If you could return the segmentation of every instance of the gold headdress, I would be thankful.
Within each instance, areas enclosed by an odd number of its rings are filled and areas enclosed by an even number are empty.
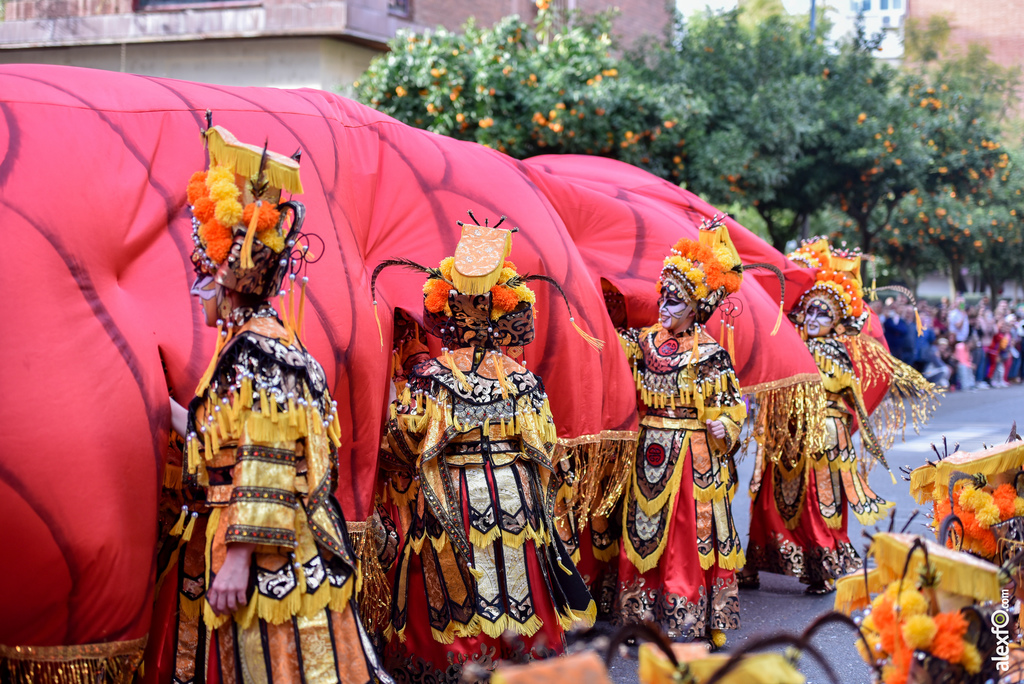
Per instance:
[[[476,225],[476,218],[470,212],[475,224],[458,223],[462,232],[454,256],[444,259],[437,268],[428,268],[406,259],[394,259],[383,262],[376,267],[371,278],[371,292],[375,293],[376,280],[380,273],[389,266],[403,266],[426,273],[428,278],[424,286],[424,329],[441,338],[447,348],[474,345],[501,347],[519,347],[534,340],[533,306],[536,300],[534,292],[526,285],[531,281],[543,280],[553,285],[565,300],[573,327],[592,346],[600,350],[604,343],[587,334],[575,323],[566,295],[558,283],[546,276],[520,275],[514,263],[506,259],[510,255],[512,235],[519,228],[505,229],[498,228],[506,220],[503,215],[495,227]],[[377,303],[374,293],[375,316]]]
[[[300,204],[293,202],[280,203],[282,191],[302,193],[298,156],[288,157],[237,140],[230,132],[219,126],[209,126],[202,134],[209,153],[208,170],[194,173],[188,184],[187,194],[193,217],[193,263],[198,274],[214,276],[221,286],[246,294],[268,297],[276,293],[287,270],[295,236],[300,228],[304,212]],[[285,217],[290,211],[292,221]]]
[[[709,221],[705,221],[700,225],[698,240],[680,239],[673,247],[670,255],[665,259],[657,286],[659,292],[666,290],[673,291],[684,300],[693,303],[698,323],[706,323],[720,303],[729,295],[738,291],[742,281],[742,266],[740,258],[729,236],[728,230],[720,218],[716,217]]]
[[[795,251],[787,255],[789,259],[807,267],[816,269],[815,282],[800,298],[797,305],[790,314],[790,318],[799,325],[803,323],[806,304],[816,298],[826,301],[833,313],[836,333],[840,335],[858,335],[871,314],[864,303],[861,270],[862,255],[859,251],[833,250],[825,238],[819,237],[806,241]]]

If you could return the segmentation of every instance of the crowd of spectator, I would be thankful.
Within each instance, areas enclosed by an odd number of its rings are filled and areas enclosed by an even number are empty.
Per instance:
[[[976,304],[968,306],[963,297],[958,296],[951,302],[945,297],[937,306],[921,301],[918,308],[924,333],[918,337],[914,311],[905,298],[891,298],[871,304],[883,322],[885,338],[893,355],[912,366],[937,385],[955,390],[968,391],[1007,387],[1024,379],[1024,364],[1022,360],[1022,340],[1024,336],[1024,302],[999,301],[993,309],[987,297],[982,297]]]

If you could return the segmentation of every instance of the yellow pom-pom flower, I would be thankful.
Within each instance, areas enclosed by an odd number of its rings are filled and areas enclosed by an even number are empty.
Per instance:
[[[284,248],[285,244],[284,236],[275,228],[271,228],[260,232],[256,234],[257,239],[276,253],[281,253]]]
[[[696,299],[701,300],[707,297],[709,293],[707,286],[702,283],[695,286],[694,290],[693,295]]]
[[[530,288],[525,285],[520,285],[513,289],[520,301],[527,302],[532,305],[536,303],[536,295]]]
[[[1018,497],[1015,500],[1015,516],[1024,516],[1024,498]]]
[[[727,639],[724,631],[716,629],[711,630],[711,640],[715,648],[719,649],[725,646]]]
[[[452,271],[454,264],[454,257],[447,257],[440,262],[439,269],[446,280],[452,281]]]
[[[239,190],[233,181],[227,181],[219,180],[211,184],[207,183],[210,190],[209,195],[213,201],[218,202],[225,200],[237,199],[239,195]]]
[[[704,275],[699,269],[695,268],[690,268],[685,274],[688,280],[695,285],[703,281]]]
[[[927,615],[919,614],[911,617],[905,621],[902,627],[902,632],[904,640],[909,647],[914,650],[926,649],[929,647],[937,632],[937,628],[932,618]]]
[[[915,589],[911,589],[902,591],[900,596],[899,605],[901,615],[904,619],[910,616],[922,615],[928,611],[928,603],[924,596]]]
[[[220,224],[231,228],[241,222],[244,210],[240,202],[237,199],[231,198],[218,201],[215,208],[215,217]]]
[[[963,650],[960,662],[969,674],[976,674],[980,671],[982,663],[982,658],[978,650],[974,644],[968,643],[964,643]]]

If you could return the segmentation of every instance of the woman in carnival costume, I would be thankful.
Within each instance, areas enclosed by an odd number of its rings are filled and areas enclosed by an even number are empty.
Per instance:
[[[837,578],[861,567],[861,561],[847,534],[849,509],[862,525],[871,525],[884,517],[893,504],[879,497],[867,483],[868,470],[876,459],[886,465],[883,452],[892,435],[883,441],[876,435],[865,408],[858,366],[891,382],[892,404],[914,395],[928,403],[934,388],[914,370],[895,359],[861,332],[871,313],[863,300],[860,253],[832,250],[824,238],[815,238],[787,256],[794,262],[814,269],[812,285],[801,294],[789,317],[800,331],[817,364],[826,395],[824,433],[817,439],[807,439],[803,452],[791,457],[759,449],[751,486],[752,511],[747,564],[740,584],[753,588],[759,585],[758,570],[797,576],[811,594],[830,593]],[[863,445],[871,460],[858,456],[852,439],[854,415],[858,422]],[[848,343],[860,362],[857,367],[848,350]]]
[[[304,264],[306,253],[299,243],[304,209],[297,201],[280,202],[281,192],[302,193],[298,161],[239,141],[218,125],[203,132],[211,160],[208,171],[195,173],[187,186],[193,217],[193,261],[198,276],[191,292],[200,299],[207,324],[218,328],[216,351],[187,411],[172,401],[173,427],[186,436],[183,488],[188,504],[171,534],[182,536],[175,560],[180,567],[177,641],[174,645],[174,681],[248,682],[257,681],[388,682],[359,619],[353,596],[359,578],[342,513],[333,497],[341,432],[323,370],[300,342],[305,284],[297,307],[291,292],[296,268]],[[268,302],[288,275],[288,307],[281,316]]]
[[[621,335],[634,372],[643,414],[635,463],[622,500],[622,544],[620,552],[616,620],[626,623],[654,621],[671,637],[710,638],[717,647],[725,643],[724,630],[739,627],[739,601],[734,572],[743,566],[744,556],[730,507],[737,478],[732,456],[739,446],[739,434],[747,412],[729,354],[703,328],[721,302],[740,288],[743,267],[725,226],[715,220],[702,224],[698,240],[680,239],[665,260],[658,283],[660,322],[646,329],[630,329]]]
[[[400,681],[457,682],[468,663],[490,669],[501,659],[537,658],[563,652],[565,629],[592,623],[597,608],[553,525],[556,483],[550,462],[557,436],[542,381],[500,348],[520,348],[534,339],[533,294],[527,284],[541,276],[519,276],[509,256],[512,231],[462,223],[462,235],[454,256],[443,260],[438,268],[426,268],[405,260],[387,261],[376,268],[372,282],[389,264],[414,268],[429,275],[424,287],[424,330],[442,339],[443,355],[418,364],[406,373],[399,397],[391,406],[382,461],[388,496],[398,509],[403,543],[395,571],[388,660]],[[498,638],[507,631],[519,637],[510,641]]]

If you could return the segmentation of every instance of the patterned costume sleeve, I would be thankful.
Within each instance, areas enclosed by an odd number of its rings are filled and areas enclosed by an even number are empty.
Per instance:
[[[698,370],[702,387],[705,388],[703,406],[698,409],[698,419],[702,422],[720,420],[726,428],[726,434],[723,439],[717,439],[708,432],[709,448],[719,455],[731,455],[739,448],[739,437],[747,412],[741,389],[728,354],[720,348],[716,352],[701,361]]]
[[[232,470],[234,485],[228,507],[221,520],[226,524],[225,542],[245,542],[294,548],[296,541],[296,511],[298,504],[295,487],[297,455],[295,441],[287,440],[258,441],[251,438],[247,430],[243,430],[236,452],[236,462]]]

